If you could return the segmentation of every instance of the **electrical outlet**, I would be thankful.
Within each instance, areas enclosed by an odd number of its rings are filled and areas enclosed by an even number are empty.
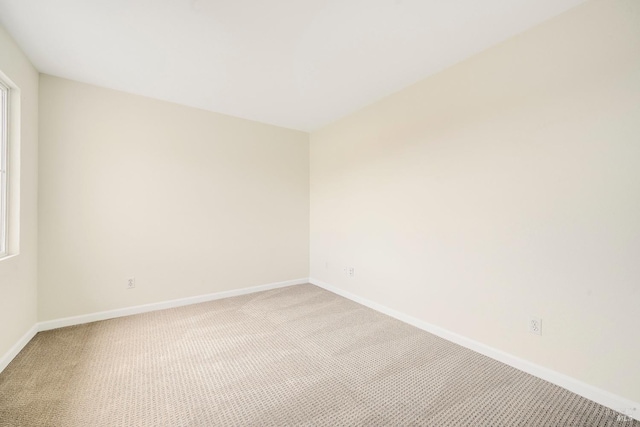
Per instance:
[[[347,266],[344,266],[343,268],[343,272],[345,276],[348,276],[349,275],[349,271]]]
[[[348,272],[349,277],[353,278],[355,274],[355,270],[354,267],[349,267]]]
[[[135,288],[135,278],[134,276],[127,278],[127,289],[131,289]]]
[[[528,327],[529,332],[534,333],[532,334],[542,335],[542,330],[541,332],[542,324],[542,319],[531,316],[529,320]]]

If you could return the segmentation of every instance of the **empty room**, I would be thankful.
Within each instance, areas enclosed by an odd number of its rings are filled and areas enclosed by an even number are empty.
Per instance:
[[[235,0],[0,0],[0,427],[189,426],[640,426],[640,224],[640,0]]]

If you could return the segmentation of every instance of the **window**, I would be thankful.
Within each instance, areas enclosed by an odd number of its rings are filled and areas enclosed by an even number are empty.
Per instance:
[[[0,80],[0,257],[7,255],[8,249],[8,194],[8,141],[8,129],[9,119],[8,115],[9,107],[9,87]]]

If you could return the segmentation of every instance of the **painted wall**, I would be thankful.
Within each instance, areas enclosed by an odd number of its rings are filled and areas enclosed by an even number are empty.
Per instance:
[[[264,284],[308,277],[309,247],[308,134],[181,106],[49,76],[40,77],[40,208],[39,317],[41,321]],[[128,291],[126,284],[128,276],[136,276],[136,288]]]
[[[17,139],[18,144],[12,144],[10,174],[11,208],[13,212],[10,216],[10,223],[12,253],[19,249],[18,255],[0,260],[0,357],[6,354],[35,324],[37,320],[37,210],[38,142],[38,73],[20,49],[2,27],[0,27],[0,72],[18,87],[13,93],[19,92],[19,99],[12,97],[12,101],[19,114],[13,116],[10,130]]]
[[[640,318],[640,4],[637,0],[591,1],[491,49],[374,104],[311,135],[311,277],[634,401],[640,401],[640,342],[637,331]],[[527,332],[528,315],[542,317],[543,336]],[[343,272],[343,266],[355,266],[355,278],[349,278]]]

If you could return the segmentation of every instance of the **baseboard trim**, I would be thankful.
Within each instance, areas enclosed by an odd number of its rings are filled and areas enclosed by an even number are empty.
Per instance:
[[[272,283],[250,287],[220,292],[197,296],[135,306],[125,308],[99,312],[76,316],[57,319],[41,322],[38,325],[38,330],[43,331],[93,322],[149,312],[199,303],[248,294],[290,286],[307,283],[309,282],[308,277],[285,281]]]
[[[550,382],[609,408],[623,415],[640,420],[640,403],[632,401],[565,375],[502,351],[382,305],[314,278],[297,279],[179,299],[124,308],[58,319],[37,323],[26,332],[0,359],[0,374],[39,331],[43,331],[159,310],[178,307],[225,298],[243,295],[290,286],[310,283],[406,323],[492,358],[520,370]]]
[[[200,303],[225,298],[249,294],[274,289],[301,284],[310,283],[308,278],[296,279],[244,288],[173,300],[99,312],[76,316],[57,319],[37,323],[30,328],[0,359],[0,374],[9,364],[38,332],[110,319],[148,312]]]
[[[544,367],[497,349],[421,320],[339,288],[317,279],[310,278],[309,283],[315,285],[384,314],[472,350],[513,367],[559,386],[618,412],[622,417],[626,416],[640,421],[640,403],[632,401],[555,371]]]
[[[9,364],[32,339],[36,335],[39,330],[38,328],[38,324],[35,324],[0,358],[0,374]]]

